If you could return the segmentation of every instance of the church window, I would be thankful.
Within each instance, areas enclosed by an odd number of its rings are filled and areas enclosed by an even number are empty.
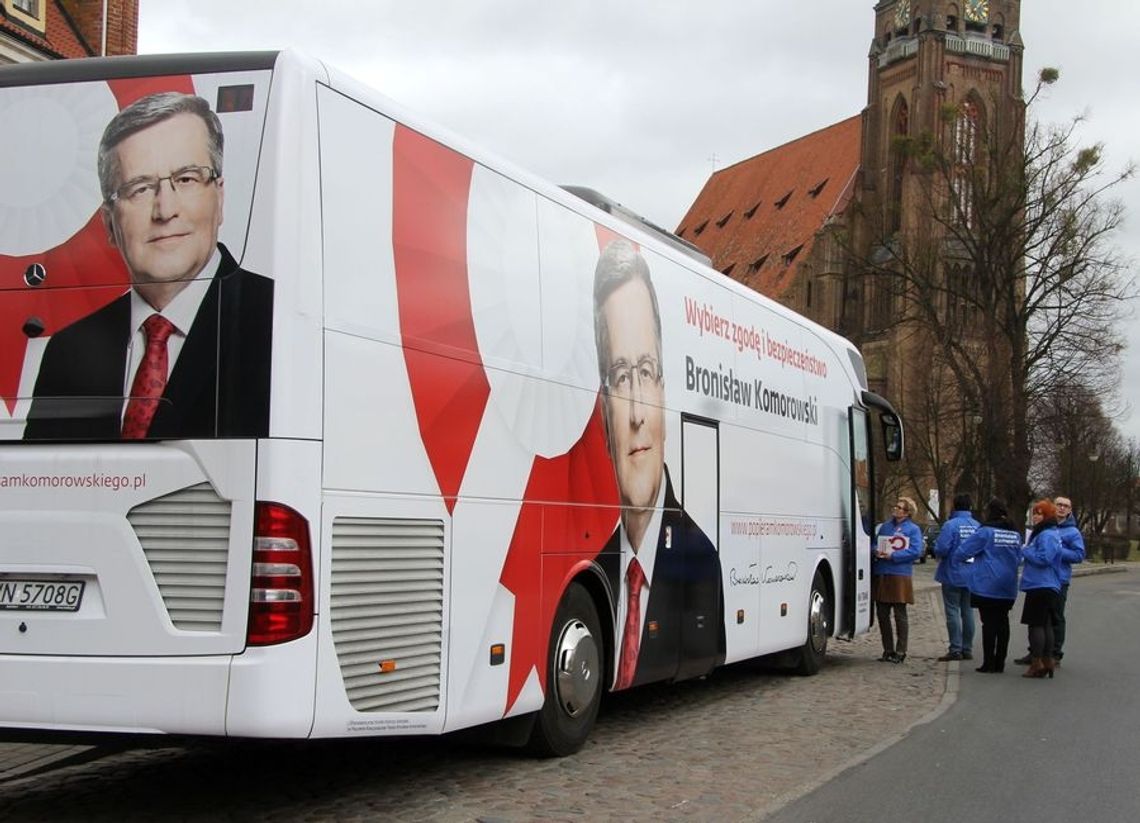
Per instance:
[[[1002,24],[994,24],[992,31],[992,39],[996,41],[1004,41],[1004,30]]]
[[[953,137],[954,167],[951,180],[953,218],[962,225],[968,225],[973,222],[975,209],[973,184],[978,152],[980,110],[976,102],[968,99],[960,106],[955,120]]]
[[[888,189],[889,193],[888,210],[888,223],[891,233],[901,229],[903,206],[902,202],[903,184],[906,157],[901,138],[905,138],[909,133],[909,110],[905,101],[900,96],[895,105],[891,128],[892,140],[890,148]]]
[[[978,314],[977,287],[976,279],[967,268],[960,266],[951,266],[946,272],[945,311],[944,320],[948,330],[969,330],[975,326]]]
[[[953,32],[958,32],[958,20],[957,16],[953,15],[947,15],[946,22],[946,30]]]
[[[892,276],[885,274],[881,274],[873,277],[872,293],[870,311],[870,324],[872,328],[881,329],[888,327],[892,320],[891,315],[893,300],[890,280]]]

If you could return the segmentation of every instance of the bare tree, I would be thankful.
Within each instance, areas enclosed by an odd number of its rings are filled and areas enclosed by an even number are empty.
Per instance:
[[[996,103],[988,120],[978,113],[985,108],[968,100],[943,106],[940,133],[898,136],[892,148],[908,165],[912,204],[902,220],[881,203],[860,213],[875,241],[856,267],[863,282],[872,334],[877,304],[891,307],[892,323],[919,327],[950,374],[940,396],[952,398],[960,420],[951,450],[974,459],[974,474],[1018,511],[1032,499],[1029,478],[1035,441],[1034,408],[1058,386],[1078,383],[1100,397],[1114,394],[1123,344],[1119,324],[1134,289],[1129,262],[1121,257],[1112,240],[1122,224],[1123,206],[1111,195],[1134,171],[1131,166],[1116,174],[1105,169],[1100,145],[1081,146],[1077,138],[1081,117],[1060,125],[1034,123],[1025,129],[1020,115],[1002,122]],[[1059,76],[1055,70],[1045,69],[1027,106]],[[932,476],[947,454],[941,451],[927,470]],[[917,379],[912,369],[903,381]]]

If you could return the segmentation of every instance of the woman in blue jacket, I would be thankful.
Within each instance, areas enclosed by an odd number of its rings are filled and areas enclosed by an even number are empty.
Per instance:
[[[1007,507],[1001,500],[992,499],[987,506],[983,524],[954,550],[952,557],[964,570],[971,603],[979,612],[982,628],[983,664],[975,670],[984,673],[1000,673],[1004,671],[1010,635],[1009,615],[1017,596],[1021,546],[1021,537],[1015,525],[1009,520]]]
[[[1053,677],[1054,667],[1052,652],[1054,643],[1053,628],[1056,611],[1059,607],[1062,571],[1062,548],[1057,526],[1057,509],[1052,501],[1045,499],[1034,504],[1031,511],[1032,530],[1028,543],[1020,550],[1024,566],[1020,588],[1025,594],[1021,623],[1027,625],[1031,659],[1030,667],[1022,676],[1036,678]]]
[[[879,623],[883,649],[880,661],[901,663],[905,660],[908,642],[908,628],[907,605],[914,603],[912,574],[914,561],[923,553],[923,536],[921,530],[911,519],[917,509],[914,500],[900,496],[893,507],[891,519],[883,523],[876,532],[877,539],[872,567],[872,597],[876,604],[876,616]],[[890,621],[893,612],[897,629],[897,643]]]

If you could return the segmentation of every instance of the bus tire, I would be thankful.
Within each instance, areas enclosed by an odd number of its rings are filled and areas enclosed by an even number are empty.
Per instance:
[[[828,638],[832,629],[833,613],[833,606],[823,570],[819,569],[814,576],[808,603],[807,638],[799,653],[799,657],[795,670],[796,674],[803,676],[815,675],[820,670],[826,653]]]
[[[582,747],[595,722],[602,694],[604,667],[602,657],[604,646],[600,633],[600,622],[594,602],[584,587],[572,582],[555,612],[547,658],[547,685],[544,705],[537,714],[528,747],[532,753],[545,757],[560,757],[575,753]]]

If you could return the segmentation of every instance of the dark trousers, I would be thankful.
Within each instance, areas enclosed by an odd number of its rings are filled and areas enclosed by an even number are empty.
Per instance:
[[[902,655],[907,653],[909,629],[906,603],[890,603],[876,602],[876,614],[880,629],[883,649],[884,653],[894,653]],[[892,630],[890,618],[893,611],[897,631],[897,644],[895,638],[895,634]]]
[[[1007,655],[1010,635],[1009,613],[1014,603],[1013,600],[989,600],[983,605],[977,605],[982,626],[983,667],[1002,672]]]
[[[1062,583],[1059,600],[1054,616],[1053,625],[1053,636],[1052,656],[1056,659],[1061,659],[1063,655],[1063,646],[1066,634],[1066,627],[1065,608],[1070,583]]]

